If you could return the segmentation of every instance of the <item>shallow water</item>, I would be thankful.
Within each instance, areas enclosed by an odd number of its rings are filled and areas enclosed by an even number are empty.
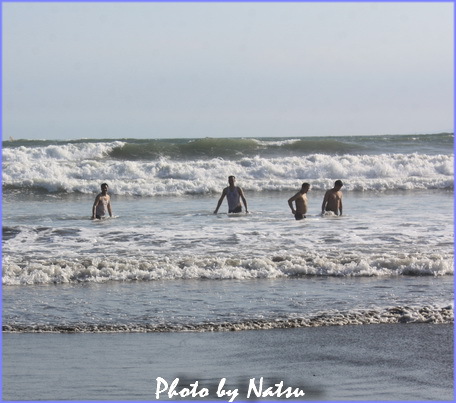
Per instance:
[[[452,319],[453,284],[452,194],[445,191],[393,192],[388,194],[345,192],[343,217],[320,217],[319,205],[323,192],[309,193],[309,216],[304,221],[295,221],[286,203],[287,195],[276,193],[249,193],[248,198],[251,213],[231,216],[224,213],[212,214],[218,198],[190,197],[144,198],[114,197],[112,202],[116,218],[99,221],[88,220],[92,200],[88,196],[42,195],[40,200],[31,197],[16,204],[16,196],[7,196],[4,203],[4,226],[10,233],[4,240],[3,272],[4,330],[51,330],[90,331],[94,329],[118,331],[132,330],[141,331],[192,329],[201,331],[219,329],[221,324],[247,328],[254,326],[277,327],[277,321],[285,321],[280,326],[296,326],[295,319],[302,319],[301,325],[316,325],[315,316],[328,315],[327,322],[343,323],[369,323],[372,309],[380,322],[403,321],[447,322]],[[400,307],[403,313],[392,315],[391,308]],[[423,220],[423,211],[432,211],[427,220]],[[423,317],[423,307],[430,312]]]

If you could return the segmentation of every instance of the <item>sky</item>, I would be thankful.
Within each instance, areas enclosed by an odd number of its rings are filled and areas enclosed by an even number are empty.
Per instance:
[[[175,3],[153,2],[123,3],[8,3],[3,3],[2,83],[3,87],[3,138],[27,139],[137,138],[266,137],[420,134],[453,132],[454,92],[454,6],[452,2],[351,3],[292,2],[288,3],[226,2]]]

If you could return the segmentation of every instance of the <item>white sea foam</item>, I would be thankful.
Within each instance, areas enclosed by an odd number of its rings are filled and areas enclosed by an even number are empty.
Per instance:
[[[221,280],[234,279],[241,280],[269,278],[313,276],[341,277],[410,276],[440,276],[453,274],[452,256],[434,256],[427,254],[411,256],[394,256],[372,257],[367,255],[360,259],[354,256],[352,260],[337,259],[316,253],[308,253],[304,256],[270,256],[253,258],[241,257],[195,257],[191,256],[143,258],[101,258],[97,257],[81,259],[36,259],[32,260],[6,256],[3,260],[3,285],[59,284],[87,282],[100,283],[111,281],[143,281],[189,279],[202,279]]]
[[[28,147],[8,148],[3,150],[3,186],[14,188],[40,188],[50,192],[62,191],[67,192],[92,193],[98,190],[100,181],[108,181],[111,186],[111,192],[115,194],[149,196],[162,195],[203,194],[219,191],[220,183],[225,183],[227,175],[232,174],[241,178],[244,189],[254,191],[277,191],[294,189],[297,181],[310,181],[314,189],[324,189],[336,178],[344,180],[347,190],[369,191],[374,190],[378,191],[404,189],[453,189],[453,155],[395,154],[367,155],[345,155],[335,156],[323,154],[314,154],[298,157],[265,158],[260,156],[230,160],[219,158],[205,159],[175,160],[164,157],[153,160],[120,160],[107,157],[112,150],[125,144],[119,141],[108,143],[86,143],[32,148]]]

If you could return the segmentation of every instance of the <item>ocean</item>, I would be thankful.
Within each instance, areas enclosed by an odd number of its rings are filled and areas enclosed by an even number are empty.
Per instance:
[[[453,201],[454,181],[453,134],[284,138],[118,139],[84,139],[72,141],[3,140],[2,159],[3,195],[2,279],[3,315],[3,399],[12,400],[155,400],[154,383],[157,377],[193,379],[198,376],[210,385],[225,376],[248,378],[252,376],[286,379],[306,389],[313,400],[368,399],[451,400],[453,396],[453,321],[454,277]],[[372,354],[372,348],[360,344],[370,341],[381,350],[384,342],[391,352],[407,336],[415,347],[428,352],[415,379],[412,368],[416,363],[403,346],[397,354],[409,354],[401,369],[410,375],[402,381],[395,369],[388,376],[376,372],[369,387],[349,383],[356,345]],[[229,175],[234,175],[247,200],[249,213],[228,214],[225,199],[217,215],[213,213]],[[343,216],[321,216],[323,195],[338,178],[343,181]],[[314,373],[298,376],[300,362],[291,341],[308,337],[316,347],[322,340],[330,340],[312,352]],[[91,221],[92,205],[102,182],[108,182],[114,217]],[[286,201],[300,189],[302,182],[309,182],[307,218],[296,222]],[[331,371],[335,365],[327,359],[332,339],[341,371],[318,381],[318,372]],[[84,345],[95,363],[112,355],[114,362],[103,369],[80,361]],[[169,361],[158,352],[162,343],[183,354]],[[337,342],[339,334],[369,334],[369,340]],[[183,363],[180,359],[202,342],[212,354],[195,353]],[[121,345],[129,345],[130,356],[139,355],[126,369]],[[390,365],[377,357],[369,364],[371,371],[379,371]],[[281,339],[290,349],[281,356],[274,341]],[[54,354],[65,356],[79,367],[70,369]],[[245,365],[250,350],[259,362],[259,366]],[[56,384],[66,370],[72,372],[67,384]],[[111,373],[117,380],[115,386],[103,379]],[[440,370],[438,382],[428,377]],[[224,400],[210,393],[211,400]],[[88,371],[91,380],[82,377]]]

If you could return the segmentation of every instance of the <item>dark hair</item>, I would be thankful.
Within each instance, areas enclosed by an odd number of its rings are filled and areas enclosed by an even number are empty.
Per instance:
[[[107,183],[103,183],[102,182],[101,187],[106,187],[104,186],[109,187]]]
[[[335,186],[339,186],[341,187],[343,186],[343,182],[340,180],[336,180],[335,182]]]
[[[310,187],[310,184],[308,183],[302,183],[302,188],[305,187]]]

